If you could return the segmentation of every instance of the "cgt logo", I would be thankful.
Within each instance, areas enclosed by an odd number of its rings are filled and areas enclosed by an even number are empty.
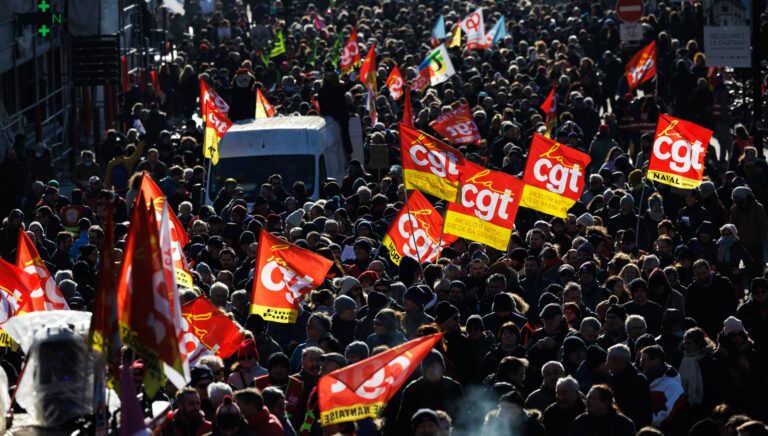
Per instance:
[[[491,220],[495,217],[505,220],[510,218],[509,211],[509,207],[513,202],[514,198],[510,189],[506,189],[500,191],[493,188],[493,181],[490,180],[484,181],[479,180],[484,176],[490,174],[490,170],[483,170],[466,180],[462,187],[461,200],[463,206],[474,210],[475,215],[479,218],[486,221]]]
[[[652,69],[654,65],[654,60],[652,56],[648,55],[644,55],[640,60],[639,66],[630,68],[630,74],[632,78],[633,83],[636,83],[640,81],[648,71]]]
[[[564,156],[553,156],[554,152],[559,148],[559,144],[552,147],[546,152],[540,155],[533,167],[533,175],[536,180],[542,182],[546,182],[547,189],[558,194],[564,193],[566,189],[578,195],[579,191],[578,183],[583,174],[579,164],[568,165]]]
[[[354,391],[356,395],[364,399],[370,400],[374,400],[385,394],[390,387],[399,386],[404,380],[408,369],[412,363],[410,359],[404,355],[401,355],[392,360],[385,366],[378,370]],[[336,381],[331,387],[332,394],[338,394],[349,388],[346,384],[341,381]],[[359,371],[365,367],[358,367]]]
[[[423,142],[425,138],[422,134],[410,147],[409,154],[414,163],[419,166],[428,168],[431,173],[441,178],[450,176],[457,177],[459,174],[457,163],[459,159],[454,153],[436,148],[432,143]]]
[[[341,55],[342,59],[342,65],[348,65],[352,63],[354,59],[358,56],[359,52],[358,46],[356,40],[350,40],[348,44],[346,44]]]
[[[703,158],[707,150],[698,139],[692,144],[685,140],[680,133],[675,131],[678,121],[673,119],[666,128],[658,134],[653,146],[653,153],[656,158],[668,163],[670,169],[676,172],[683,173],[687,173],[692,169],[699,171],[703,169]]]
[[[439,249],[437,241],[432,238],[429,234],[431,228],[430,224],[418,218],[432,214],[432,210],[417,210],[411,212],[409,221],[409,214],[405,213],[399,218],[397,226],[398,231],[404,242],[401,248],[402,253],[415,259],[430,259],[436,256]]]
[[[259,276],[262,285],[268,290],[274,292],[285,292],[286,301],[291,304],[298,300],[302,294],[312,289],[314,279],[307,275],[300,277],[295,272],[288,268],[280,258],[272,257],[263,268]]]

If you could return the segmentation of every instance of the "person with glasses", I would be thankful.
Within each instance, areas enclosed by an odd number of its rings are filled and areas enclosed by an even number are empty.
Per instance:
[[[237,361],[233,366],[232,372],[229,376],[227,382],[236,390],[243,389],[251,385],[255,378],[268,374],[267,370],[259,365],[259,354],[257,349],[256,342],[252,339],[247,339],[242,341],[239,347],[237,357]]]

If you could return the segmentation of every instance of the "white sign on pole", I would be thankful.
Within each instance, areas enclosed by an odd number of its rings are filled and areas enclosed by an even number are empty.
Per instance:
[[[643,33],[642,24],[639,22],[624,22],[626,23],[621,23],[619,28],[620,32],[620,37],[621,41],[639,41],[643,39]]]
[[[747,68],[751,67],[750,38],[750,7],[749,0],[704,0],[704,47],[708,66],[719,66],[724,67]]]

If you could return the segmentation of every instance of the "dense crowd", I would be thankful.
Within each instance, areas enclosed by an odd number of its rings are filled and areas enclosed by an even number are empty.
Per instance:
[[[85,150],[68,176],[54,173],[50,152],[43,143],[25,150],[23,136],[7,149],[0,168],[0,255],[13,264],[19,229],[25,227],[72,310],[89,310],[93,303],[107,210],[114,210],[117,260],[121,257],[141,174],[147,173],[157,182],[191,238],[185,252],[196,287],[181,291],[182,303],[202,293],[246,330],[247,338],[232,358],[205,357],[193,368],[190,386],[171,395],[174,409],[158,434],[207,434],[310,435],[324,432],[438,435],[483,433],[491,435],[766,435],[768,414],[768,286],[766,266],[768,167],[743,121],[731,113],[731,71],[709,69],[702,48],[703,7],[700,2],[649,3],[642,24],[644,40],[634,44],[620,41],[617,17],[606,3],[483,2],[486,24],[506,17],[508,36],[488,50],[448,49],[457,74],[444,84],[411,93],[416,128],[436,136],[428,122],[459,103],[468,103],[484,140],[459,148],[470,161],[514,175],[521,175],[532,135],[547,130],[540,106],[554,84],[558,116],[554,139],[590,154],[587,188],[564,220],[520,207],[506,252],[462,239],[442,250],[436,262],[421,264],[408,256],[396,267],[380,242],[405,200],[397,125],[403,113],[403,100],[395,101],[383,84],[394,65],[411,82],[429,49],[432,26],[441,13],[448,29],[477,6],[465,2],[275,1],[221,1],[213,14],[202,15],[196,2],[186,2],[186,15],[169,14],[167,40],[175,59],[157,65],[158,88],[131,74],[131,88],[121,96],[125,115],[120,128],[110,129],[95,150]],[[272,174],[251,197],[233,178],[206,200],[202,129],[194,121],[202,79],[228,101],[232,121],[254,117],[254,88],[261,88],[281,116],[312,115],[362,119],[366,153],[371,145],[390,145],[391,168],[378,177],[366,169],[367,162],[349,161],[344,179],[324,182],[320,198],[311,198],[295,174]],[[440,331],[444,337],[383,411],[381,418],[321,429],[315,389],[319,376],[413,339]],[[269,232],[333,260],[334,276],[305,297],[296,324],[267,323],[249,311],[259,232]],[[703,184],[685,192],[644,178],[659,113],[669,113],[712,129],[719,148],[709,146]],[[328,63],[337,35],[347,36],[356,27],[363,52],[375,44],[378,55],[378,122],[372,124],[356,74],[339,78]],[[658,77],[629,94],[623,68],[638,48],[654,39],[658,45]],[[284,30],[287,53],[264,62],[262,56],[279,27]],[[19,354],[5,347],[2,364],[13,384],[19,371]],[[140,391],[143,364],[137,360],[131,367]],[[141,398],[148,414],[152,399]]]

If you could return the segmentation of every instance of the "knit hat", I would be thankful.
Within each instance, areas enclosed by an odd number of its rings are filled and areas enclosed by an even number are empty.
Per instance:
[[[441,324],[455,315],[459,313],[458,309],[450,303],[446,301],[442,301],[435,306],[435,321],[437,324]]]
[[[746,333],[743,323],[741,320],[733,316],[729,316],[723,323],[723,332],[726,336],[732,333]]]
[[[630,194],[626,194],[620,198],[620,205],[623,206],[634,207],[635,200],[634,199]]]
[[[380,274],[375,271],[371,270],[367,270],[358,276],[358,280],[361,282],[365,280],[370,281],[368,282],[374,283],[379,279],[379,275]]]
[[[418,286],[413,286],[407,289],[403,297],[404,300],[409,300],[422,307],[431,301],[431,291],[428,289],[425,290],[424,287],[416,285]]]
[[[443,355],[439,352],[433,349],[423,358],[421,365],[423,373],[426,368],[428,368],[435,363],[439,363],[445,369],[445,363]]]
[[[259,359],[259,355],[256,343],[253,339],[246,339],[241,342],[238,351],[238,359],[243,358],[241,357],[250,355],[255,356],[257,361]]]
[[[290,365],[290,361],[287,355],[281,352],[278,352],[271,355],[270,356],[267,362],[267,370],[271,370],[273,366],[278,365],[289,367]]]
[[[357,356],[361,359],[365,359],[369,357],[370,353],[369,347],[365,342],[359,341],[354,341],[348,345],[345,349],[345,355],[347,356],[353,354]]]
[[[204,262],[201,262],[197,264],[195,268],[196,272],[197,272],[202,275],[210,275],[212,272],[210,267]]]
[[[586,350],[586,357],[585,364],[589,369],[594,370],[602,364],[606,362],[607,358],[607,352],[601,347],[597,345],[590,345]]]
[[[589,213],[585,212],[577,218],[576,222],[577,224],[585,226],[585,227],[589,227],[594,225],[594,220],[593,216]]]
[[[610,314],[617,315],[620,319],[625,320],[627,316],[627,313],[625,308],[617,304],[612,304],[614,305],[609,306],[606,312],[606,316]]]
[[[341,295],[335,298],[334,305],[334,310],[338,315],[350,309],[355,310],[357,309],[357,304],[354,299],[346,295]]]
[[[581,244],[577,250],[577,252],[582,252],[586,253],[591,258],[594,254],[594,248],[592,244],[588,242],[586,242]]]
[[[361,285],[358,279],[354,277],[350,276],[345,276],[334,280],[334,284],[340,291],[340,293],[345,295],[353,288]]]
[[[422,422],[431,422],[438,426],[440,425],[439,417],[435,411],[431,409],[423,408],[415,412],[411,419],[411,428],[414,432]]]
[[[507,293],[503,292],[494,296],[492,307],[492,311],[497,312],[513,311],[515,308],[515,304],[513,298]]]
[[[206,365],[198,364],[193,367],[191,371],[191,380],[189,386],[196,387],[202,380],[210,380],[212,383],[214,379],[212,370]]]
[[[550,319],[558,316],[562,316],[562,310],[561,306],[557,303],[548,303],[542,310],[539,315],[542,320]]]
[[[586,344],[580,337],[576,336],[570,336],[565,338],[562,345],[562,354],[563,358],[574,352],[581,350],[586,350],[587,348]]]
[[[525,259],[527,256],[527,250],[521,247],[519,247],[514,249],[510,252],[509,257],[510,259],[515,260],[521,263],[525,261]]]
[[[630,294],[634,294],[636,290],[641,289],[648,290],[648,286],[645,280],[641,278],[638,278],[631,281],[629,286]]]
[[[368,307],[369,313],[371,312],[375,313],[386,306],[388,305],[389,299],[386,295],[380,292],[376,291],[371,291],[368,295]]]
[[[297,209],[285,218],[285,222],[286,226],[293,227],[297,227],[301,225],[303,217],[304,217],[305,213],[303,209]]]

